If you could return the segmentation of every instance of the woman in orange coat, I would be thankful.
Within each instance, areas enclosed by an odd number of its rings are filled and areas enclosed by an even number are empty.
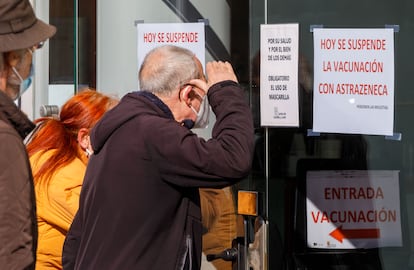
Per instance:
[[[89,139],[89,131],[104,114],[117,103],[115,99],[93,90],[85,90],[70,98],[62,107],[59,118],[41,118],[36,121],[40,127],[29,142],[27,146],[34,177],[38,226],[38,242],[36,270],[53,269],[62,269],[61,259],[63,244],[66,234],[78,209],[79,196],[89,156],[92,152]]]
[[[219,254],[227,249],[232,248],[232,242],[238,235],[238,231],[239,217],[237,216],[234,197],[231,187],[226,187],[221,189],[205,188],[200,188],[200,197],[202,221],[204,231],[202,239],[203,253],[204,257],[210,254]],[[233,267],[232,261],[226,261],[220,258],[208,263],[204,258],[201,269],[231,270]]]

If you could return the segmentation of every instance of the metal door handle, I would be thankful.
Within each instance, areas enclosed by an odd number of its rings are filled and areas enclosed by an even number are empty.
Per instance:
[[[229,248],[218,254],[210,254],[206,255],[207,261],[212,261],[218,259],[222,259],[226,261],[234,261],[237,259],[238,255],[238,249],[235,247],[231,248]]]

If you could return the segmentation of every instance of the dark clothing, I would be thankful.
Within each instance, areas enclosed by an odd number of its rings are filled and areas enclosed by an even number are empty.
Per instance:
[[[223,187],[233,184],[247,176],[250,170],[254,145],[252,117],[242,90],[235,82],[225,81],[212,86],[208,92],[208,98],[216,117],[211,139],[206,141],[175,121],[169,108],[155,96],[146,92],[137,92],[126,95],[117,106],[106,114],[91,132],[91,140],[95,153],[90,159],[85,177],[80,199],[80,207],[65,241],[63,253],[63,269],[150,269],[154,270],[199,269],[201,261],[201,241],[202,229],[200,209],[199,187]]]
[[[34,269],[36,258],[37,236],[37,225],[33,181],[30,165],[25,147],[23,143],[23,138],[34,128],[34,124],[21,112],[10,98],[0,91],[0,203],[0,268],[11,270]]]

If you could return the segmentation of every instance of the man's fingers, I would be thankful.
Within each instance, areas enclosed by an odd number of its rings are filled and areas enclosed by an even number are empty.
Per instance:
[[[199,79],[194,79],[190,81],[189,84],[194,86],[198,88],[203,90],[206,94],[208,89],[207,83],[203,80]]]
[[[218,82],[227,80],[231,80],[236,82],[238,81],[233,69],[232,65],[228,62],[216,61],[211,61],[213,62],[208,62],[206,66],[206,74],[208,78],[208,85],[210,86]]]

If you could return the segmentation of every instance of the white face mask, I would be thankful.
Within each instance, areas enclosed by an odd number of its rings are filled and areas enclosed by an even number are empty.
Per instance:
[[[202,99],[198,113],[192,106],[190,107],[196,115],[197,117],[195,122],[193,128],[207,128],[209,123],[209,114],[210,110],[207,96],[206,94],[203,98],[199,95]]]
[[[93,151],[92,151],[87,148],[85,149],[85,153],[88,158],[92,155],[93,155]]]

